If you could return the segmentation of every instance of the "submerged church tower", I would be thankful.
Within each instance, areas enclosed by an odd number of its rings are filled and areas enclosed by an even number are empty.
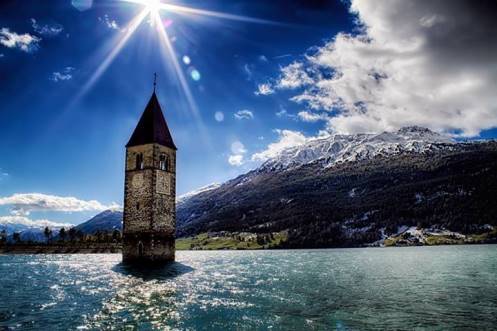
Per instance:
[[[125,184],[123,233],[123,262],[150,262],[155,263],[175,260],[175,232],[176,220],[175,197],[176,165],[176,148],[156,95],[154,81],[154,91],[126,147]]]

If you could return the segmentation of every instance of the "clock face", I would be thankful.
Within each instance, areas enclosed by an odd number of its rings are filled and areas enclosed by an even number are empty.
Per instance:
[[[131,183],[133,188],[138,188],[143,186],[143,174],[139,173],[137,174],[136,174],[132,177],[132,181]]]
[[[161,172],[160,172],[158,173],[157,174],[156,187],[156,191],[157,193],[166,194],[170,194],[171,189],[170,186],[170,179],[169,175],[167,175]]]

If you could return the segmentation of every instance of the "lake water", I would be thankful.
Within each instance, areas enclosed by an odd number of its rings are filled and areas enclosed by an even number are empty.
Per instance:
[[[335,330],[433,329],[437,330],[460,329],[497,329],[497,246],[457,246],[312,250],[262,251],[177,251],[177,262],[161,269],[153,270],[137,270],[120,265],[120,255],[0,255],[0,329],[69,330],[133,329],[146,330],[163,329],[216,330]]]

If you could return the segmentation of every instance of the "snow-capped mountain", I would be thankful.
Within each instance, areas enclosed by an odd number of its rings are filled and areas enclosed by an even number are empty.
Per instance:
[[[44,233],[45,226],[28,226],[21,224],[12,223],[8,224],[0,224],[0,231],[5,230],[7,237],[8,242],[13,241],[13,234],[16,232],[20,234],[20,239],[23,241],[42,241],[46,240]],[[49,226],[52,231],[52,235],[53,237],[57,236],[62,226],[55,226],[57,227]],[[69,223],[65,228],[67,231],[71,226]]]
[[[353,246],[372,243],[388,235],[396,233],[398,226],[430,226],[462,232],[478,231],[484,224],[497,225],[494,215],[497,211],[497,206],[490,197],[497,193],[497,142],[460,143],[448,137],[420,127],[407,127],[394,132],[375,134],[335,135],[311,140],[300,146],[286,149],[264,163],[258,168],[217,186],[192,192],[180,198],[177,207],[177,236],[187,236],[205,232],[247,232],[266,233],[283,231],[288,234],[287,247],[312,247]]]
[[[5,231],[7,235],[12,235],[15,231],[20,233],[28,230],[35,231],[39,230],[43,231],[47,227],[54,229],[59,229],[63,227],[68,228],[72,227],[74,225],[67,223],[58,223],[45,220],[32,221],[22,216],[8,216],[0,218],[0,231]]]
[[[0,231],[5,230],[8,240],[13,242],[13,233],[18,232],[22,241],[26,242],[28,241],[41,242],[46,240],[44,233],[44,229],[48,226],[52,231],[52,238],[57,238],[58,235],[61,228],[64,227],[66,231],[73,227],[74,227],[76,231],[80,231],[84,234],[94,234],[98,231],[103,232],[111,232],[115,230],[122,230],[123,213],[121,211],[111,210],[107,210],[98,214],[89,220],[78,225],[51,222],[47,221],[33,221],[25,220],[21,217],[18,218],[14,217],[8,221],[3,221],[0,225]]]
[[[385,132],[377,134],[357,134],[351,135],[335,134],[321,138],[313,139],[303,145],[290,148],[283,150],[280,154],[273,158],[266,161],[259,169],[264,171],[271,170],[280,170],[289,169],[312,163],[318,163],[325,167],[329,167],[339,163],[369,159],[379,156],[386,156],[404,153],[422,153],[450,147],[454,142],[450,137],[436,133],[428,129],[415,126],[410,127],[405,127],[395,132]]]
[[[287,148],[274,157],[267,160],[258,168],[222,184],[214,183],[183,194],[176,199],[178,206],[201,194],[217,189],[224,185],[234,184],[237,186],[241,186],[251,181],[253,177],[262,172],[274,172],[295,169],[305,165],[316,164],[326,169],[342,163],[358,161],[407,153],[418,153],[435,152],[441,150],[450,150],[458,143],[449,136],[437,133],[427,128],[416,126],[402,127],[397,132],[384,132],[377,134],[354,134],[350,135],[336,134],[310,140],[303,145]]]
[[[186,193],[178,197],[177,198],[175,203],[180,204],[185,201],[192,197],[201,193],[209,191],[217,188],[222,184],[217,183],[213,183],[208,185]]]
[[[48,226],[52,231],[52,235],[57,235],[59,231],[62,227],[68,228],[72,227],[72,224],[64,223],[58,223],[45,220],[33,221],[21,216],[13,216],[9,217],[3,217],[0,221],[0,232],[5,231],[8,240],[12,241],[13,236],[14,232],[19,233],[22,241],[41,241],[45,240],[44,229]]]

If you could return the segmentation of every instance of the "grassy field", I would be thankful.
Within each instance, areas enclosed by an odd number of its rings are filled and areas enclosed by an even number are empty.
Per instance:
[[[273,233],[271,236],[267,235],[263,238],[250,234],[249,235],[245,234],[218,235],[210,235],[206,233],[200,234],[196,236],[184,238],[180,238],[176,240],[176,250],[218,250],[227,249],[236,250],[259,249],[265,249],[278,248],[282,242],[286,240],[287,236],[283,231],[278,233]]]

